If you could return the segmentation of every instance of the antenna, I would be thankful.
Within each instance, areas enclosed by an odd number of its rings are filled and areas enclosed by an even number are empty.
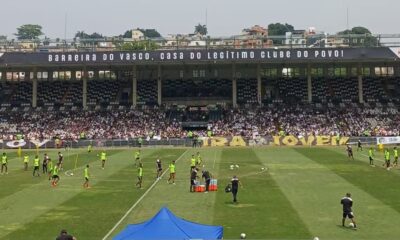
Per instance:
[[[65,51],[65,49],[67,46],[67,12],[65,13],[64,26],[64,38],[63,51]]]
[[[65,18],[64,33],[64,39],[66,43],[67,35],[67,13],[65,13]]]
[[[205,14],[205,23],[207,29],[208,27],[208,12],[206,7]]]

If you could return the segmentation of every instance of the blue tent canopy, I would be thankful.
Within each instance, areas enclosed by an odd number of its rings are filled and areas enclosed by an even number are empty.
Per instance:
[[[128,225],[123,231],[113,238],[113,240],[148,240],[152,239],[163,240],[175,240],[202,239],[209,240],[222,239],[223,235],[223,226],[212,226],[199,224],[188,221],[175,216],[168,208],[163,208],[151,219],[142,223]]]

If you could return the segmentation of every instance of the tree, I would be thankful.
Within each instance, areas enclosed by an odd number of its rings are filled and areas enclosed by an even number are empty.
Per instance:
[[[294,27],[291,25],[287,23],[284,24],[280,23],[273,23],[268,25],[268,35],[271,36],[283,36],[287,33],[285,32],[292,32],[294,31]]]
[[[194,32],[195,34],[199,34],[203,36],[207,35],[208,32],[207,27],[206,25],[201,25],[199,22],[199,24],[195,26],[195,30]]]
[[[96,32],[92,33],[93,34],[88,34],[84,31],[78,31],[75,35],[76,38],[85,39],[98,39],[103,38],[103,35]]]
[[[85,31],[78,31],[75,35],[76,38],[85,39],[89,38],[89,36],[86,32],[85,34]]]
[[[349,44],[349,46],[356,46],[361,47],[359,46],[368,47],[379,46],[379,43],[377,38],[373,36],[372,35],[370,30],[366,28],[361,26],[357,26],[349,30],[349,29],[339,32],[338,35],[343,35],[343,38],[346,38]]]
[[[149,50],[155,50],[159,47],[158,46],[155,42],[151,41],[136,41],[134,42],[130,42],[120,43],[114,42],[118,50],[123,51],[130,51]]]
[[[145,37],[148,38],[156,38],[161,37],[161,34],[155,29],[138,29],[141,30],[143,32]]]
[[[141,31],[144,34],[145,38],[156,38],[161,37],[161,34],[155,29],[144,29],[138,28],[137,30]],[[119,35],[122,37],[125,38],[132,38],[132,30],[127,30],[123,35]]]
[[[90,39],[98,39],[103,38],[103,35],[99,33],[95,32],[90,35],[89,36]]]
[[[121,36],[124,38],[132,38],[132,30],[128,30]]]
[[[17,33],[14,35],[17,36],[17,39],[22,40],[29,40],[38,39],[39,37],[39,36],[43,35],[42,28],[42,26],[33,24],[27,24],[23,25],[18,28],[17,29]]]

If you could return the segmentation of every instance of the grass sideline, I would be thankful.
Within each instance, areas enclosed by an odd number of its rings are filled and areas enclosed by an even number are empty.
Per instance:
[[[141,151],[144,164],[144,189],[135,189],[137,171],[134,165],[134,149],[107,149],[108,157],[105,170],[101,169],[97,155],[100,151],[96,149],[90,154],[84,149],[61,150],[65,157],[65,170],[73,172],[74,176],[67,176],[63,171],[59,187],[52,188],[46,177],[32,177],[32,161],[35,151],[28,151],[31,160],[29,171],[23,171],[22,158],[17,158],[16,151],[7,151],[9,158],[9,175],[0,175],[0,239],[54,239],[61,229],[66,229],[79,239],[102,239],[141,197],[143,198],[110,235],[107,239],[111,239],[128,224],[142,222],[153,216],[163,206],[167,206],[178,216],[197,222],[224,226],[224,239],[237,239],[243,231],[249,239],[311,239],[316,236],[322,239],[397,239],[400,234],[400,228],[387,228],[400,219],[400,192],[397,185],[400,179],[400,172],[397,168],[389,171],[380,166],[381,162],[376,161],[377,167],[373,168],[368,165],[367,149],[362,152],[355,151],[355,161],[348,161],[344,147],[267,147],[263,148],[204,148],[200,149],[180,148],[146,148]],[[218,178],[219,192],[201,193],[189,193],[189,175],[190,155],[200,151],[207,169]],[[360,229],[356,231],[340,227],[341,213],[340,198],[347,192],[351,192],[355,203],[354,210]],[[166,176],[155,185],[155,161],[159,156],[163,161],[163,169],[167,169],[168,163],[181,157],[177,164],[177,185],[166,184]],[[235,205],[231,203],[231,195],[222,191],[233,175],[238,175],[244,186],[239,192],[239,204]],[[92,189],[83,189],[83,167],[89,163]],[[40,150],[40,158],[47,151],[53,160],[57,159],[57,150]],[[376,151],[376,159],[383,159],[383,154]],[[74,169],[75,159],[78,155],[77,169]],[[238,165],[239,168],[230,169],[230,165]],[[142,195],[153,185],[146,196]],[[269,169],[264,172],[261,168]]]

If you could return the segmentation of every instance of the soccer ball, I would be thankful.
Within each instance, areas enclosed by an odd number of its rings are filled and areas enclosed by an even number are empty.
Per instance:
[[[70,173],[71,176],[75,175],[73,174],[75,173]]]
[[[263,168],[262,166],[261,170],[265,170],[264,166]]]
[[[349,227],[354,228],[354,224],[355,223],[351,222],[349,223]]]
[[[241,239],[246,239],[246,234],[245,233],[241,233],[240,236]]]

